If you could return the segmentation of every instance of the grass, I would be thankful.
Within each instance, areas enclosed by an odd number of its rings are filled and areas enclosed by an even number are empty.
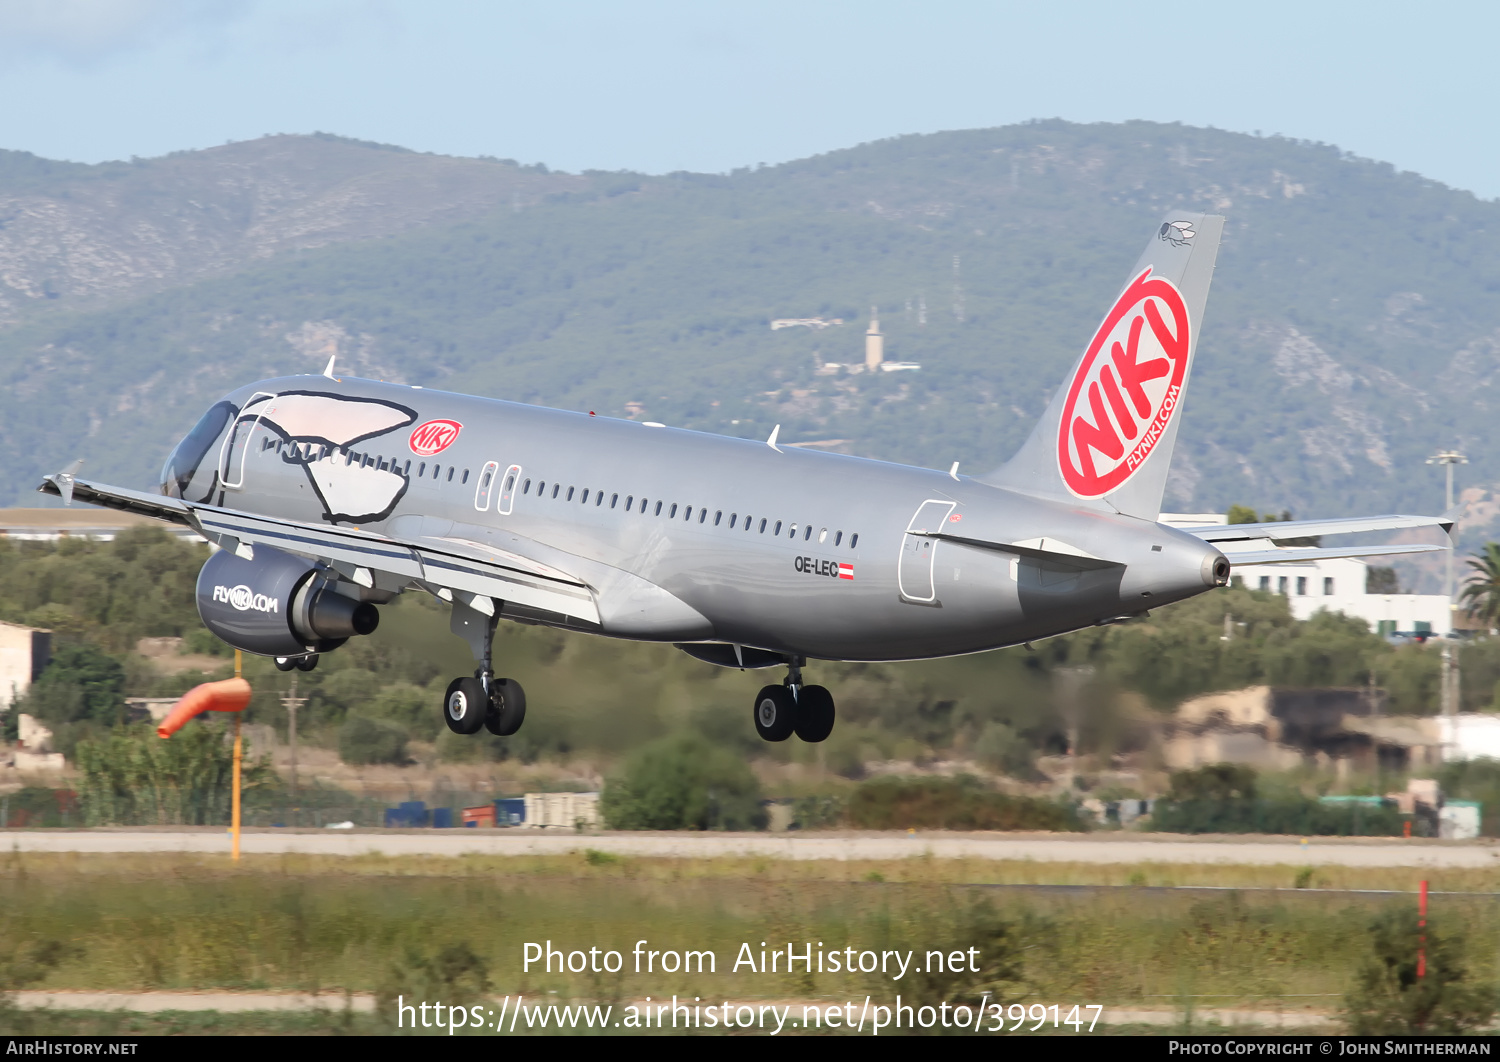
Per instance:
[[[219,856],[36,854],[0,855],[0,886],[7,912],[0,924],[0,962],[52,940],[66,945],[60,960],[29,988],[98,990],[191,989],[404,993],[487,990],[536,998],[614,1001],[666,997],[797,999],[890,996],[916,986],[870,975],[732,970],[743,944],[756,954],[791,942],[864,950],[967,947],[965,913],[976,898],[986,898],[1005,920],[1021,978],[1008,989],[1011,998],[1189,1009],[1242,1006],[1334,1009],[1368,946],[1366,926],[1378,907],[1401,899],[1318,889],[1414,889],[1419,871],[1394,869],[1269,867],[1061,864],[970,860],[798,861],[755,858],[647,859],[584,851],[567,857],[382,857],[250,856],[237,866]],[[1438,895],[1433,901],[1433,921],[1464,927],[1475,977],[1491,979],[1500,947],[1494,898]],[[626,958],[619,975],[524,969],[523,946],[548,941],[562,951],[617,950]],[[335,1012],[319,1016],[217,1016],[225,1031],[353,1031],[378,1020]],[[657,951],[709,949],[718,960],[713,974],[635,973],[629,956],[638,940]],[[1426,871],[1434,892],[1500,892],[1500,870]],[[207,1017],[116,1016],[136,1031],[210,1031]],[[1119,885],[1127,888],[1078,892],[975,888],[984,885]],[[471,955],[469,982],[442,981],[450,954]],[[1285,891],[1190,892],[1150,888],[1174,884]]]

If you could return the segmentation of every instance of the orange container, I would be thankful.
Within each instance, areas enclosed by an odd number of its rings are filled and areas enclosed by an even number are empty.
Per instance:
[[[201,684],[188,691],[175,705],[157,729],[158,736],[164,739],[169,737],[183,726],[189,720],[206,711],[240,712],[249,704],[251,697],[251,688],[248,682],[242,678],[237,678]]]
[[[495,808],[493,803],[474,807],[467,807],[462,810],[462,823],[464,827],[470,827],[479,828],[483,827],[492,828],[496,827],[496,819]]]

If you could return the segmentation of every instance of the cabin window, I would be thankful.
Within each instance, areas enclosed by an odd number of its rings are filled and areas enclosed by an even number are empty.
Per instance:
[[[775,522],[773,534],[776,536],[779,536],[783,525],[782,521],[779,520]]]
[[[633,496],[627,496],[626,508],[630,512],[633,508]]]
[[[404,463],[402,475],[409,476],[410,474],[410,467],[411,463],[409,459]],[[321,455],[320,453],[319,460],[321,460]]]
[[[611,496],[611,507],[612,509],[616,508],[618,501],[618,494],[614,492]],[[629,507],[627,502],[627,508]]]
[[[658,501],[655,506],[654,515],[660,516],[664,502]]]
[[[583,488],[580,500],[581,504],[585,505],[587,504],[590,492],[588,488]]]
[[[836,547],[840,545],[842,540],[843,534],[841,530],[836,532],[834,544]]]
[[[678,509],[678,505],[674,502],[670,507],[669,514],[669,518],[675,518]]]
[[[690,522],[693,510],[692,506],[686,506],[684,513],[684,520]]]
[[[524,481],[523,486],[523,495],[528,494],[532,483],[532,482],[529,478]]]
[[[595,503],[596,507],[601,506],[603,501],[603,491],[597,491],[595,495],[596,499]]]
[[[560,492],[560,484],[555,483],[552,489],[551,496],[554,500],[557,498]]]
[[[417,478],[425,477],[426,464],[427,463],[423,462],[419,465],[419,469],[417,474]]]
[[[449,466],[446,480],[451,483],[454,477],[456,466]]]
[[[273,442],[272,438],[268,436],[263,441],[261,451],[269,449]]]
[[[733,530],[736,526],[737,517],[737,513],[732,513],[730,519],[729,524],[729,528]]]
[[[828,532],[828,528],[822,528],[819,533],[819,540],[820,544],[826,543]]]
[[[565,499],[566,501],[570,501],[573,499],[575,488],[570,486]]]
[[[858,539],[859,537],[858,533],[853,533],[851,537],[851,549],[857,548]]]
[[[539,480],[537,488],[538,492],[538,497],[542,497],[544,495],[546,486],[545,481]]]
[[[433,475],[435,480],[440,478],[441,468],[440,464],[435,463],[433,467]]]
[[[807,525],[804,530],[804,541],[810,541],[812,530],[811,525]],[[824,533],[826,536],[826,529]]]
[[[469,477],[469,470],[465,469],[461,478],[461,483],[466,484]]]
[[[759,532],[763,534],[765,532],[767,524],[767,518],[761,518],[759,526]]]
[[[509,491],[512,490],[515,484],[515,477],[513,474],[508,476],[505,486],[505,490]]]
[[[486,488],[489,486],[492,474],[490,471],[486,471],[482,477],[481,486],[482,488]]]

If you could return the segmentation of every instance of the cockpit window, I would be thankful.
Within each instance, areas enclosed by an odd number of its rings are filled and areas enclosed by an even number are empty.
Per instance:
[[[238,411],[238,407],[226,400],[211,407],[171,453],[163,469],[161,480],[162,493],[174,497],[182,497],[208,450],[219,437],[227,424]]]

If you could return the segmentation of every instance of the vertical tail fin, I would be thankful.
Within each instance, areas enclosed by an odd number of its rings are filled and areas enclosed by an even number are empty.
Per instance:
[[[1224,222],[1221,216],[1174,211],[1165,216],[1113,305],[1026,443],[1011,461],[981,480],[990,484],[1037,495],[1092,501],[1129,516],[1157,520],[1180,419],[1179,411],[1189,376]]]

